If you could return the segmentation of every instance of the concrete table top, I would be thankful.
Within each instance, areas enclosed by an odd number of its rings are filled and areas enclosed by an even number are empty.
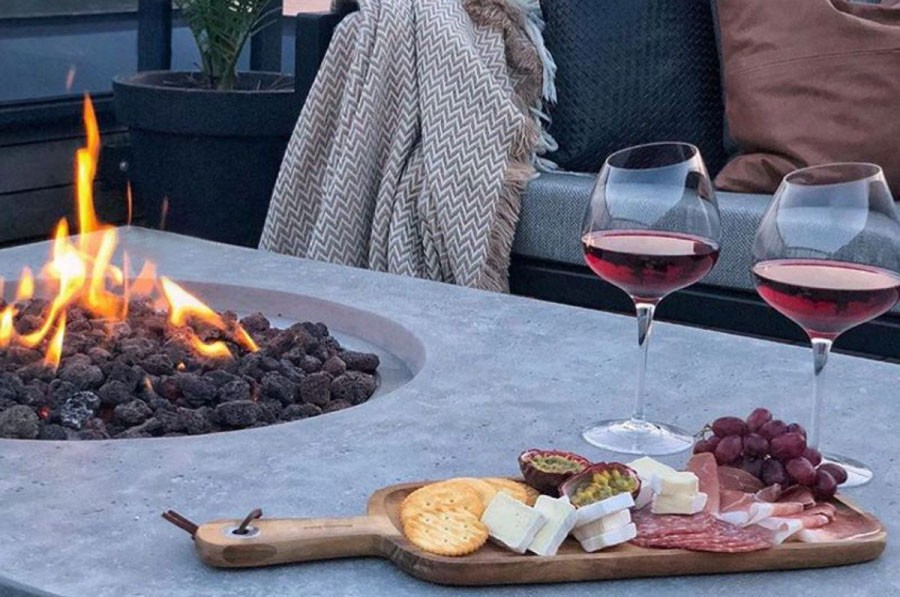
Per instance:
[[[624,416],[629,412],[635,374],[635,320],[626,317],[291,258],[140,229],[123,229],[122,240],[134,260],[150,255],[165,274],[177,279],[246,285],[308,295],[377,313],[402,325],[420,340],[425,350],[421,370],[411,382],[362,406],[291,424],[200,437],[100,442],[32,442],[0,440],[0,595],[17,594],[25,587],[60,595],[250,595],[443,595],[455,592],[490,595],[722,595],[884,595],[900,593],[900,551],[892,540],[880,560],[854,567],[723,576],[685,577],[547,586],[451,589],[419,582],[377,559],[359,559],[240,571],[211,570],[197,561],[189,537],[159,518],[170,507],[197,521],[240,516],[259,506],[269,517],[362,515],[369,495],[379,487],[405,481],[461,475],[515,474],[515,456],[526,447],[573,449],[597,460],[614,456],[586,445],[578,431],[590,419]],[[758,405],[769,407],[782,419],[805,421],[810,407],[811,357],[809,349],[663,323],[654,330],[648,380],[650,415],[694,430],[721,414],[745,414]],[[892,537],[900,530],[900,475],[897,468],[900,366],[835,354],[830,365],[830,399],[826,405],[824,437],[827,447],[864,458],[877,472],[873,483],[847,493],[882,518]],[[39,264],[50,250],[46,243],[0,251],[0,275],[14,279],[23,263]],[[664,459],[673,464],[684,462],[683,455]]]

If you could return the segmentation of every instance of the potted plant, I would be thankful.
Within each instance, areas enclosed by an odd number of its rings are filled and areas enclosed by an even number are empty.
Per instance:
[[[276,72],[237,72],[238,59],[248,40],[263,28],[280,23],[280,15],[268,10],[269,0],[174,0],[182,18],[193,34],[201,57],[200,72],[148,71],[114,79],[116,111],[120,123],[129,126],[133,153],[130,175],[134,189],[136,211],[151,226],[161,217],[167,230],[234,244],[256,247],[266,215],[269,200],[286,146],[301,107],[294,94],[293,78]]]

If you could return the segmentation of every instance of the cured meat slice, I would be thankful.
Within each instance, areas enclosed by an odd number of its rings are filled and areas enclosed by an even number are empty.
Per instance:
[[[783,501],[803,503],[805,507],[811,507],[815,505],[816,501],[811,490],[807,487],[796,485],[795,486],[788,488],[782,492],[777,501]]]
[[[688,461],[686,469],[693,473],[698,477],[699,485],[699,491],[708,495],[704,511],[713,514],[717,514],[720,510],[720,485],[718,475],[718,465],[713,454],[708,452],[693,455]]]
[[[634,521],[638,529],[638,536],[631,542],[640,547],[682,549],[697,551],[732,553],[755,551],[772,547],[775,543],[773,531],[759,527],[741,528],[716,519],[704,512],[690,516],[668,515],[654,515],[648,512],[640,511],[634,515]]]
[[[876,534],[881,531],[883,527],[876,519],[845,508],[836,509],[834,518],[831,522],[818,528],[805,528],[797,534],[798,539],[803,542],[814,543],[860,539]]]
[[[741,469],[725,466],[718,466],[718,473],[719,481],[721,490],[734,490],[749,493],[754,493],[764,488],[764,484],[755,476]]]
[[[780,544],[804,528],[804,524],[802,520],[795,518],[781,518],[773,517],[761,521],[757,524],[761,527],[768,529],[772,531],[775,544]]]
[[[804,504],[797,502],[777,502],[777,503],[757,501],[749,507],[749,519],[747,524],[755,524],[767,518],[788,516],[798,514],[804,512]]]

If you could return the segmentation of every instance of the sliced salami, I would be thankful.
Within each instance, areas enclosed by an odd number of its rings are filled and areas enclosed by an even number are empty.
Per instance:
[[[637,511],[633,518],[638,530],[638,535],[631,543],[642,547],[668,549],[684,549],[696,551],[734,553],[756,551],[770,548],[775,544],[773,531],[756,526],[742,528],[716,519],[705,513],[690,516],[668,515],[657,515],[644,511]]]

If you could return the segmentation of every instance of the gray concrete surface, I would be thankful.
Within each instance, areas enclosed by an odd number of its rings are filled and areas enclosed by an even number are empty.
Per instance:
[[[363,513],[368,495],[381,486],[403,481],[459,475],[514,474],[516,454],[528,446],[573,449],[597,460],[613,456],[583,444],[578,431],[588,420],[628,414],[634,380],[634,320],[626,317],[288,258],[142,230],[127,230],[122,235],[132,257],[152,255],[163,272],[177,279],[244,285],[298,293],[377,313],[410,331],[423,344],[421,370],[409,384],[360,407],[286,425],[195,438],[71,443],[0,441],[0,583],[11,581],[52,593],[71,596],[362,595],[612,595],[848,596],[900,594],[899,553],[893,540],[879,561],[857,566],[819,570],[464,590],[432,586],[402,574],[385,561],[360,559],[240,571],[218,571],[200,564],[186,535],[160,519],[160,512],[171,507],[197,521],[239,516],[260,505],[269,516],[348,516]],[[720,414],[745,414],[759,404],[788,420],[805,420],[810,405],[811,357],[807,349],[662,323],[654,330],[648,382],[651,414],[694,430]],[[900,478],[896,467],[900,366],[836,355],[830,365],[831,397],[826,407],[826,446],[867,460],[877,471],[874,483],[848,493],[882,518],[892,535],[900,528],[897,500]],[[49,249],[45,244],[0,251],[0,275],[14,278],[22,262],[38,263]],[[665,459],[677,465],[684,456]]]

